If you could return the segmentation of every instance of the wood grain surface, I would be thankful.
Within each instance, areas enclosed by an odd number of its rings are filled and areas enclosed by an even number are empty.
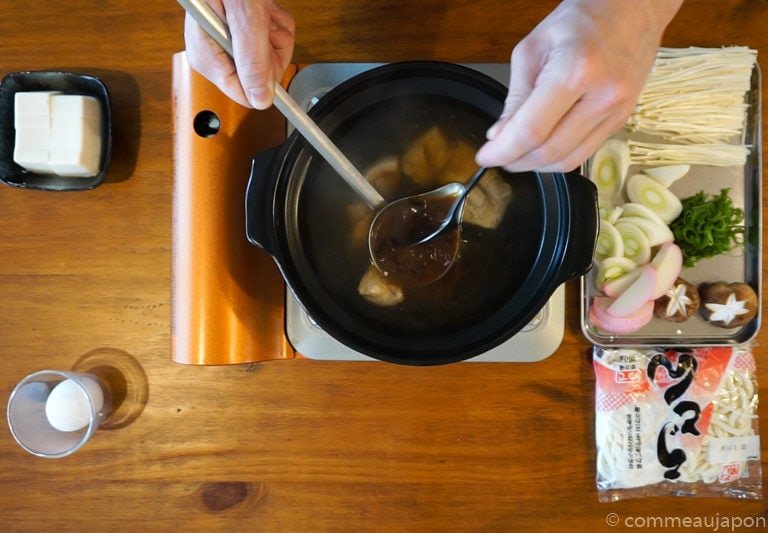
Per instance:
[[[57,193],[0,187],[0,396],[3,408],[13,386],[28,373],[44,368],[69,369],[87,354],[107,350],[130,354],[141,366],[148,382],[148,401],[136,419],[116,429],[98,431],[82,450],[63,460],[33,458],[14,443],[5,423],[0,431],[0,527],[3,531],[84,530],[212,531],[234,529],[248,531],[405,530],[558,531],[606,530],[606,516],[767,516],[764,502],[713,499],[655,498],[611,504],[598,504],[594,478],[593,379],[588,344],[580,333],[577,282],[567,285],[566,337],[556,354],[537,364],[463,364],[430,368],[411,368],[378,363],[330,363],[296,360],[230,367],[190,367],[170,362],[172,152],[170,91],[172,54],[183,49],[182,8],[170,0],[32,1],[5,0],[0,19],[0,73],[44,69],[74,70],[101,76],[112,93],[114,115],[114,154],[108,181],[91,192]],[[326,0],[284,0],[297,22],[296,62],[434,59],[457,61],[506,61],[512,48],[556,3],[497,0]],[[741,44],[768,54],[768,2],[761,0],[689,0],[669,29],[664,43],[671,46]],[[768,361],[763,357],[768,331],[764,326],[756,345],[761,395],[768,398]],[[759,407],[763,425],[768,428],[768,408]]]

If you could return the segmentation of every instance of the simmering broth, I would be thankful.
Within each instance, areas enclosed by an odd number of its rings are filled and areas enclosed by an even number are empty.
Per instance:
[[[367,225],[371,217],[349,186],[316,154],[308,163],[301,190],[299,211],[305,215],[297,221],[300,249],[318,283],[328,295],[342,307],[379,330],[414,337],[452,331],[480,322],[510,299],[525,280],[535,262],[543,227],[542,209],[537,179],[530,173],[512,174],[499,171],[499,176],[511,191],[510,199],[495,230],[466,222],[462,224],[459,258],[445,277],[428,286],[404,288],[402,302],[391,306],[378,306],[358,294],[358,284],[371,265],[367,245]],[[476,148],[482,144],[486,130],[493,122],[493,118],[462,102],[448,98],[411,96],[383,99],[347,120],[329,134],[352,162],[364,172],[378,162],[393,156],[400,158],[421,138],[435,128],[445,133],[451,143],[462,142]],[[382,194],[390,200],[432,189],[432,185],[418,182],[403,175],[400,163],[400,178],[393,189]]]

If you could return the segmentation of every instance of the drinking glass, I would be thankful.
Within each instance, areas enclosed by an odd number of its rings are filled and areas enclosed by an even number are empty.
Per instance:
[[[99,377],[90,373],[50,370],[42,370],[29,375],[15,386],[8,401],[7,416],[9,427],[16,442],[29,453],[46,458],[60,458],[72,454],[84,445],[110,412],[111,398],[109,389]]]

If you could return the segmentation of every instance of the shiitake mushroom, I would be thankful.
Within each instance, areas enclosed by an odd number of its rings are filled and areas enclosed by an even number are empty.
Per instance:
[[[723,281],[708,283],[702,283],[698,288],[701,301],[700,314],[707,321],[713,325],[725,328],[735,328],[745,325],[757,315],[759,305],[758,298],[752,287],[745,283],[739,282],[728,283]]]
[[[671,288],[663,295],[656,300],[654,311],[656,316],[664,320],[677,323],[686,321],[694,315],[700,308],[700,297],[696,287],[685,279],[678,277]]]

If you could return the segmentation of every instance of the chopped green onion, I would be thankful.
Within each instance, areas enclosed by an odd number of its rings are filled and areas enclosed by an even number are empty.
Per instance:
[[[693,267],[700,259],[713,257],[727,252],[743,242],[744,225],[744,213],[742,209],[734,207],[731,199],[728,194],[730,189],[726,188],[720,191],[719,195],[708,195],[703,191],[682,200],[683,212],[669,225],[675,237],[675,242],[679,245],[683,253],[685,267]]]

